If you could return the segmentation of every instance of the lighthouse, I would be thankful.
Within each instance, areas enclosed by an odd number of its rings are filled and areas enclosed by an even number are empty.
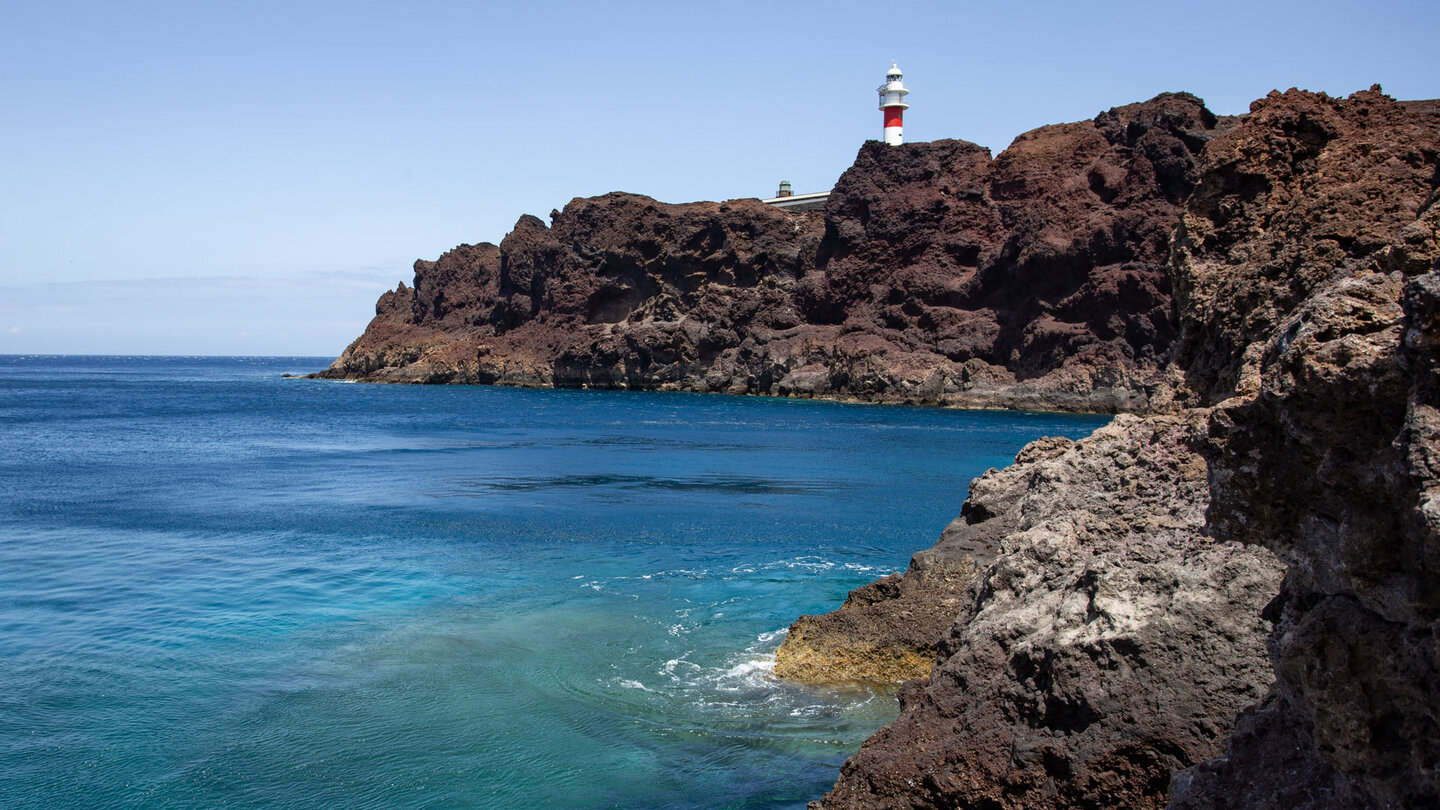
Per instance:
[[[903,143],[902,122],[903,112],[909,106],[904,97],[910,92],[902,80],[903,73],[893,61],[892,66],[886,73],[886,81],[878,88],[879,98],[879,108],[883,113],[883,140],[887,145],[899,145]]]

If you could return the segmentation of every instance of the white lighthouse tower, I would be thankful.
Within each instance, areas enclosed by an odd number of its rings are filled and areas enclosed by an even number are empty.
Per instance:
[[[886,144],[899,145],[903,143],[902,119],[904,110],[909,106],[904,97],[910,92],[902,80],[903,73],[893,61],[892,66],[886,73],[886,82],[878,88],[879,98],[879,107],[883,112],[883,139]]]

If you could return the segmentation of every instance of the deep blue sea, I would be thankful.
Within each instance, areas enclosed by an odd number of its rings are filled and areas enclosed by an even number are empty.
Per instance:
[[[795,616],[834,609],[850,589],[905,566],[958,512],[970,480],[1042,434],[1087,435],[1104,418],[872,406],[704,395],[363,385],[281,378],[324,368],[327,358],[8,357],[0,357],[0,808],[799,808],[829,788],[842,761],[896,712],[893,691],[799,687],[772,678],[772,654]]]

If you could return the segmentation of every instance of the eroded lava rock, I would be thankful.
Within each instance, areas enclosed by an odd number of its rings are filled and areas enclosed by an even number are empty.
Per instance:
[[[1374,89],[1340,99],[1299,91],[1273,93],[1205,149],[1198,185],[1177,230],[1171,262],[1181,334],[1166,386],[1151,401],[1169,414],[1121,420],[1073,446],[1054,439],[1026,450],[1013,466],[976,480],[963,517],[965,527],[1000,529],[970,538],[999,552],[970,585],[971,599],[941,642],[932,673],[902,689],[902,716],[865,744],[818,807],[1119,807],[1232,808],[1427,807],[1440,805],[1440,575],[1440,119],[1433,103],[1397,103]],[[1278,591],[1272,552],[1285,567]]]
[[[1187,94],[1166,94],[1077,124],[1045,127],[1022,136],[994,161],[982,147],[961,141],[864,146],[832,192],[824,213],[790,213],[750,200],[672,205],[621,192],[572,202],[546,223],[526,215],[500,245],[462,245],[433,262],[416,262],[414,284],[382,296],[374,322],[321,376],[372,381],[675,390],[1105,412],[1145,410],[1174,336],[1167,265],[1169,233],[1195,181],[1197,154],[1224,124]]]
[[[866,742],[821,804],[827,808],[990,807],[1162,807],[1172,772],[1220,753],[1235,713],[1264,696],[1269,676],[1262,611],[1279,588],[1283,569],[1272,552],[1213,539],[1204,534],[1209,470],[1196,445],[1204,439],[1203,421],[1193,415],[1145,418],[1123,417],[1080,442],[1047,440],[1023,453],[1015,465],[977,479],[967,504],[978,532],[994,521],[1002,534],[996,559],[978,573],[952,627],[941,640],[938,663],[926,681],[912,681],[901,691],[902,716]]]
[[[1289,564],[1270,650],[1276,678],[1269,697],[1242,717],[1227,755],[1178,778],[1174,808],[1440,807],[1440,417],[1437,366],[1440,344],[1440,118],[1422,105],[1399,104],[1374,89],[1342,99],[1292,91],[1255,102],[1246,124],[1218,144],[1209,176],[1233,190],[1227,207],[1204,197],[1186,215],[1175,268],[1184,282],[1186,380],[1196,397],[1220,402],[1208,412],[1206,455],[1214,469],[1209,524],[1214,534],[1273,548]],[[1225,314],[1217,301],[1268,301],[1266,323]]]

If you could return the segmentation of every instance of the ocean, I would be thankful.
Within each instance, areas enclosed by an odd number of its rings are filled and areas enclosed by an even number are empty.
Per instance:
[[[773,678],[773,652],[796,616],[835,609],[849,590],[905,566],[958,513],[971,478],[1008,462],[1024,443],[1042,435],[1086,436],[1104,417],[967,411],[684,394],[361,385],[281,377],[323,369],[329,358],[0,357],[0,808],[799,808],[828,790],[845,758],[897,712],[893,689],[802,687]]]

